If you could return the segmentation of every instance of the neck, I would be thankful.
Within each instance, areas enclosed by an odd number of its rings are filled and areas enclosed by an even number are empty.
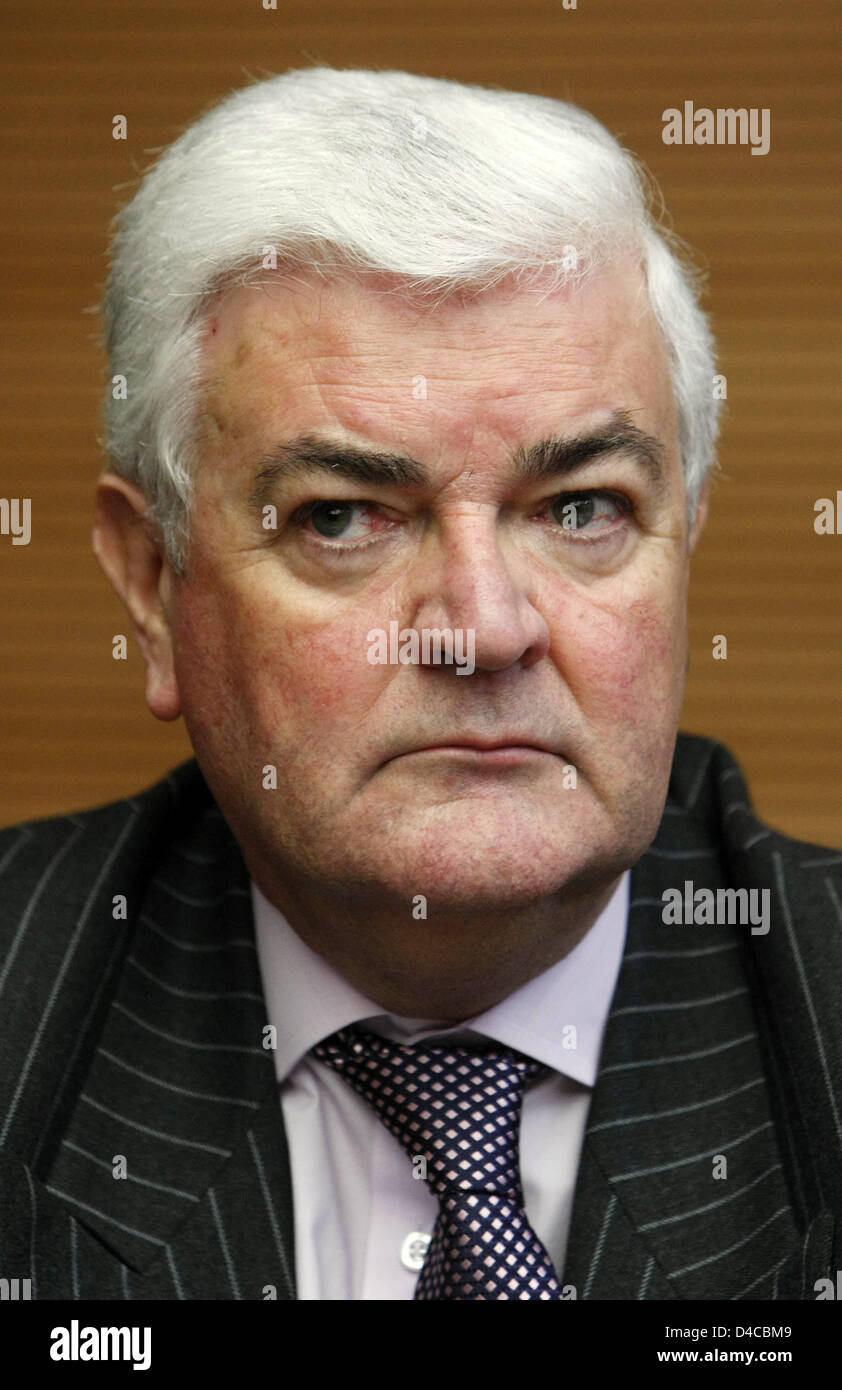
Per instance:
[[[513,908],[477,908],[409,907],[407,902],[372,901],[370,896],[334,892],[309,884],[282,882],[264,866],[248,863],[249,872],[266,898],[281,912],[302,940],[351,984],[389,1014],[455,1024],[487,1010],[569,954],[590,930],[617,887],[619,875],[585,887],[568,887],[546,899]]]

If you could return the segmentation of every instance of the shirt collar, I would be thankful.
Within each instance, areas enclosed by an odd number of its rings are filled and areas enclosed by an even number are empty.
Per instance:
[[[391,1015],[360,992],[299,937],[285,918],[251,882],[257,949],[269,1021],[276,1030],[275,1064],[278,1081],[282,1083],[312,1046],[338,1029],[365,1021],[367,1028],[406,1043],[434,1036],[461,1042],[480,1036],[509,1046],[583,1084],[594,1086],[605,1025],[624,949],[628,907],[630,874],[624,872],[609,902],[586,935],[569,954],[486,1011],[457,1025]]]

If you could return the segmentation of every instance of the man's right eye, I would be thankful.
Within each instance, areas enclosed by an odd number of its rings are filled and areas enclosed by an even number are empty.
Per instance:
[[[331,499],[321,499],[307,503],[298,509],[294,517],[294,525],[314,544],[335,541],[340,543],[329,548],[349,550],[357,548],[360,544],[377,538],[378,534],[389,529],[389,525],[384,519],[378,506],[365,500]]]
[[[329,538],[337,537],[345,533],[352,520],[355,503],[338,501],[326,501],[313,504],[308,510],[307,517],[312,523],[314,528],[319,534]]]

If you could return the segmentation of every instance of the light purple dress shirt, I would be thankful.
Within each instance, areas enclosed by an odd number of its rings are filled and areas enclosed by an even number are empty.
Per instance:
[[[622,958],[628,912],[629,874],[625,873],[600,917],[573,952],[490,1009],[453,1028],[390,1015],[359,992],[301,939],[252,882],[257,949],[269,1021],[276,1030],[275,1064],[291,1162],[298,1299],[307,1300],[411,1300],[439,1204],[424,1182],[414,1177],[410,1159],[373,1110],[340,1076],[308,1054],[311,1047],[333,1032],[356,1022],[397,1041],[412,1042],[435,1036],[459,1042],[483,1037],[508,1045],[549,1066],[551,1073],[526,1090],[521,1121],[520,1160],[527,1217],[546,1247],[559,1274],[563,1271],[578,1163],[604,1029]]]

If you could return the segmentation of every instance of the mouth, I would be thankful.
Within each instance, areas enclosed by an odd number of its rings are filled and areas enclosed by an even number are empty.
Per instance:
[[[519,735],[506,736],[492,739],[457,735],[414,748],[394,756],[397,758],[420,757],[445,758],[470,762],[480,766],[497,767],[512,765],[546,756],[560,756],[555,750],[542,741]]]

